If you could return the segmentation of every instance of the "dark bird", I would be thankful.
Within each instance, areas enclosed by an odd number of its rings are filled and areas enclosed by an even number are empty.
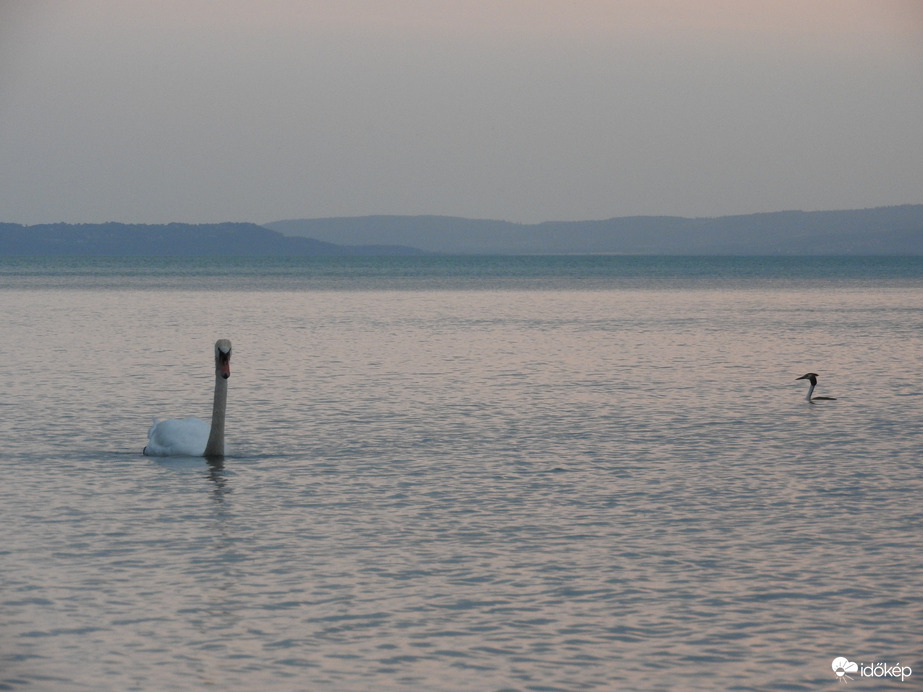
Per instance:
[[[806,396],[807,401],[812,403],[819,400],[837,400],[834,397],[822,396],[813,397],[812,395],[817,384],[817,373],[808,373],[796,379],[797,380],[807,379],[810,383],[810,386]]]

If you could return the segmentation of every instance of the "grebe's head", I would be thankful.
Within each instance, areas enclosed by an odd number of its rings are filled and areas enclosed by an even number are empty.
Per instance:
[[[809,380],[812,385],[817,385],[817,373],[808,373],[796,379],[796,380],[800,380],[805,379]]]

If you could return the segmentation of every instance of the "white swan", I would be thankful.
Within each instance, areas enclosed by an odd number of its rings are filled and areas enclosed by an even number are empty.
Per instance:
[[[220,457],[224,456],[224,437],[228,379],[230,375],[231,342],[226,339],[219,339],[215,345],[215,386],[211,426],[200,419],[194,417],[161,421],[155,420],[148,433],[149,441],[142,453],[149,456],[191,456]]]

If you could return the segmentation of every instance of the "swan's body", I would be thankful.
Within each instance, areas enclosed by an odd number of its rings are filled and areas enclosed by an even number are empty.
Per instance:
[[[174,456],[205,456],[205,451],[210,433],[211,426],[203,420],[193,417],[179,419],[173,419],[161,421],[155,420],[148,433],[149,441],[144,450],[144,455],[161,457]]]
[[[817,373],[808,373],[796,379],[797,380],[806,379],[810,381],[810,386],[806,396],[806,400],[811,403],[820,400],[837,400],[833,397],[824,396],[812,397],[813,393],[817,384]]]
[[[194,456],[217,457],[224,456],[224,440],[227,393],[227,380],[230,375],[231,342],[225,338],[215,343],[215,384],[212,419],[210,425],[201,419],[195,418],[172,419],[163,421],[155,421],[148,433],[149,441],[142,453],[149,456]]]

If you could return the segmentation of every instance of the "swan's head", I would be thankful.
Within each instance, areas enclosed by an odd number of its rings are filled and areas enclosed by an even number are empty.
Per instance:
[[[228,379],[230,375],[231,341],[227,339],[219,339],[215,345],[215,353],[216,373],[220,375],[223,379]]]
[[[817,373],[808,373],[796,379],[796,380],[800,380],[805,379],[809,380],[812,385],[817,385]]]

